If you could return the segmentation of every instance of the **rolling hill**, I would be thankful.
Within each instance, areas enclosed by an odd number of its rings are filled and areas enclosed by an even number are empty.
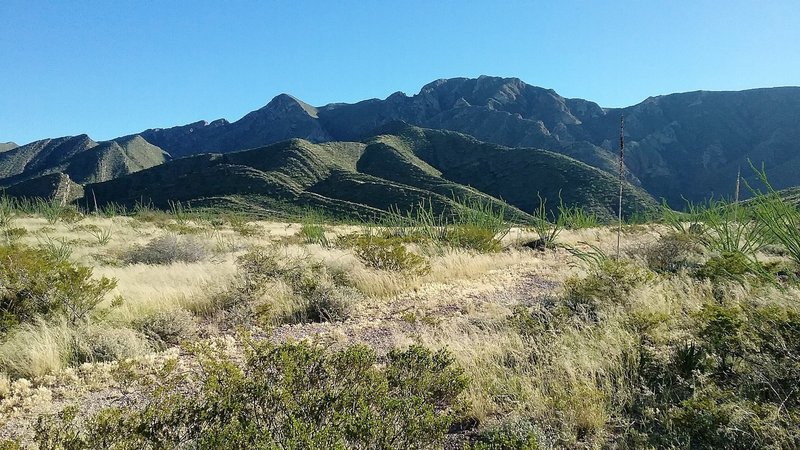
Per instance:
[[[603,217],[612,217],[616,200],[616,180],[609,174],[568,157],[544,150],[506,147],[484,143],[460,133],[420,128],[394,122],[375,136],[360,142],[337,142],[315,143],[297,138],[256,149],[220,154],[205,154],[182,158],[123,177],[86,186],[86,195],[101,204],[113,202],[131,206],[138,202],[149,202],[164,208],[169,201],[191,202],[195,205],[228,203],[246,204],[252,209],[269,209],[276,202],[287,202],[298,206],[323,208],[341,215],[373,216],[391,208],[410,210],[425,202],[438,212],[445,212],[453,208],[453,199],[477,199],[495,206],[507,208],[512,217],[524,221],[538,204],[537,193],[550,200],[554,207],[560,194],[566,204],[579,204]],[[628,213],[654,207],[654,200],[641,189],[628,185],[625,201]]]
[[[67,175],[72,181],[81,184],[104,181],[119,177],[160,164],[169,159],[169,155],[139,136],[127,137],[99,143],[94,141],[86,135],[41,140],[0,153],[0,187],[9,187],[27,181],[37,179],[46,175],[61,174]]]

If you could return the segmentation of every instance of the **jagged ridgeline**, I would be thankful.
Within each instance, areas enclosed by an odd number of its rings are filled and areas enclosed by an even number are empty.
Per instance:
[[[149,202],[159,207],[172,200],[216,207],[269,211],[289,206],[322,208],[337,215],[376,215],[395,205],[403,210],[424,201],[439,211],[453,207],[453,201],[473,197],[524,219],[538,204],[537,193],[546,198],[551,209],[558,205],[559,191],[566,206],[578,206],[607,218],[616,211],[617,137],[620,113],[626,116],[625,214],[644,211],[663,198],[674,208],[682,208],[686,199],[696,202],[712,197],[733,197],[739,170],[746,181],[756,182],[748,162],[764,163],[776,190],[799,185],[800,153],[800,88],[791,87],[729,92],[693,92],[654,97],[628,108],[608,109],[587,100],[565,98],[550,90],[526,84],[517,78],[478,77],[435,80],[410,97],[401,93],[351,104],[338,103],[315,107],[284,93],[233,123],[223,119],[169,128],[157,128],[105,142],[94,142],[86,135],[43,140],[20,146],[13,143],[0,144],[0,185],[8,194],[40,196],[52,189],[55,173],[86,189],[82,204]],[[81,190],[69,189],[71,197]],[[56,186],[70,184],[60,179]]]
[[[515,149],[484,143],[459,133],[419,128],[397,123],[364,142],[338,142],[316,143],[295,139],[251,150],[221,154],[206,154],[178,159],[125,177],[86,186],[86,196],[100,205],[112,202],[128,206],[145,201],[164,208],[171,201],[189,202],[199,206],[234,206],[254,211],[271,209],[277,200],[303,207],[322,208],[338,215],[371,217],[393,208],[408,211],[424,203],[438,212],[446,212],[459,203],[478,202],[505,209],[511,218],[524,221],[538,204],[537,192],[557,206],[559,194],[566,204],[579,204],[601,216],[612,216],[617,182],[611,175],[565,156],[542,150],[519,148]],[[626,203],[629,212],[644,210],[654,206],[653,200],[639,188],[628,185]]]

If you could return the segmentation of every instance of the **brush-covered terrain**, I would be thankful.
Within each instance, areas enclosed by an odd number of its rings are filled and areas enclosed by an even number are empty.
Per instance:
[[[384,215],[380,222],[338,222],[310,212],[291,221],[275,221],[172,204],[168,212],[140,206],[124,212],[114,205],[89,213],[54,201],[0,201],[0,448],[80,449],[87,448],[441,449],[654,448],[797,448],[800,444],[800,286],[800,212],[772,190],[744,204],[713,202],[680,214],[666,208],[646,222],[607,228],[590,211],[561,205],[556,216],[542,203],[500,210],[496,198],[514,202],[499,179],[494,197],[479,196],[465,203],[443,195],[452,207],[438,212],[434,204]],[[230,178],[251,176],[254,186],[289,188],[350,202],[352,193],[326,191],[320,184],[335,170],[359,184],[377,176],[405,186],[411,177],[432,191],[481,165],[481,151],[514,151],[475,143],[470,161],[454,164],[436,150],[453,135],[412,130],[427,137],[428,146],[393,135],[339,148],[332,159],[330,146],[294,141],[264,150],[283,156],[307,176],[286,184],[257,151],[178,160],[198,173],[223,166],[212,161],[224,158]],[[331,173],[300,170],[313,157]],[[379,161],[414,170],[384,171]],[[139,173],[157,178],[161,166]],[[528,221],[513,226],[507,215]]]

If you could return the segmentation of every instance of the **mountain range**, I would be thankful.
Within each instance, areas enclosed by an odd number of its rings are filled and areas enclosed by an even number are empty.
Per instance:
[[[559,197],[607,216],[614,212],[620,116],[625,116],[625,173],[631,204],[627,212],[650,207],[662,199],[678,209],[684,201],[732,195],[740,169],[746,180],[750,175],[749,161],[765,166],[776,188],[800,185],[800,87],[767,88],[735,92],[692,92],[653,97],[627,108],[604,108],[589,100],[564,98],[552,90],[529,85],[516,78],[481,77],[436,80],[411,96],[398,92],[385,98],[315,107],[287,94],[278,95],[266,105],[233,122],[222,119],[168,128],[149,129],[137,134],[98,143],[85,136],[46,139],[21,146],[11,143],[0,146],[0,186],[37,185],[36,180],[60,172],[102,201],[127,202],[146,199],[161,205],[168,200],[204,201],[247,197],[251,205],[277,200],[336,209],[348,213],[384,210],[393,205],[408,205],[428,197],[443,208],[458,195],[488,196],[487,201],[505,203],[520,214],[531,213],[537,202],[537,192],[551,199]]]

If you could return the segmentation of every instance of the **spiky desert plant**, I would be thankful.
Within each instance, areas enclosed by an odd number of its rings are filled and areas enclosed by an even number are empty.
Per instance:
[[[750,164],[759,181],[764,186],[765,191],[755,188],[745,181],[746,186],[754,194],[755,212],[757,219],[768,231],[771,238],[785,247],[788,253],[794,261],[800,263],[800,212],[797,207],[786,200],[773,187],[769,181],[764,168],[758,169],[751,162]]]
[[[621,235],[622,229],[622,206],[623,198],[624,176],[624,115],[621,115],[620,120],[619,149],[619,165],[618,169],[619,173],[619,184],[618,219],[617,241],[616,252],[616,257],[619,258],[620,256]]]

